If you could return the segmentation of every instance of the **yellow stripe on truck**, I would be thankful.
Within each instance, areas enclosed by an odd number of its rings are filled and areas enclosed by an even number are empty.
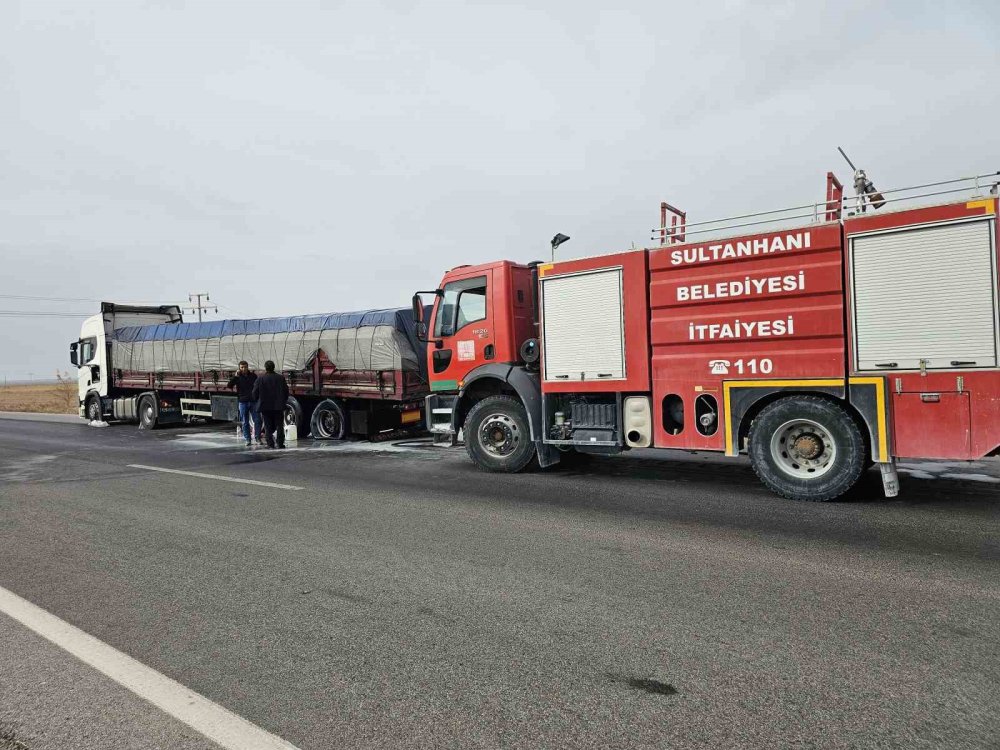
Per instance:
[[[870,384],[875,386],[879,434],[879,453],[878,462],[887,462],[889,458],[888,437],[888,423],[885,393],[885,377],[858,377],[848,379],[851,385]]]
[[[966,208],[970,210],[977,208],[983,208],[985,214],[993,213],[994,207],[994,199],[990,198],[976,201],[971,201],[966,203]]]

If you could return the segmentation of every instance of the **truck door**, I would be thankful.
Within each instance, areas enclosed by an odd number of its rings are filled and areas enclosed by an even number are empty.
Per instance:
[[[461,382],[472,369],[496,359],[496,341],[492,297],[493,270],[487,269],[473,272],[466,276],[451,279],[443,288],[443,293],[438,302],[431,336],[430,359],[432,390],[439,391],[459,390]]]

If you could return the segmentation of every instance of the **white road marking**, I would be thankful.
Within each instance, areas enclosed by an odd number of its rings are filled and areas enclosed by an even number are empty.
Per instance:
[[[239,478],[196,472],[144,465],[131,464],[127,467],[132,468],[175,474],[200,478],[253,485],[295,491],[304,489],[303,487],[291,485]]]
[[[168,677],[152,669],[0,586],[0,611],[162,710],[227,750],[298,750],[295,746],[257,726]]]

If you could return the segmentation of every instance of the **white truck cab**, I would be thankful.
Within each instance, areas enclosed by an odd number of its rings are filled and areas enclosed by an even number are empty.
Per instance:
[[[101,302],[101,313],[88,318],[83,322],[78,340],[70,344],[70,362],[77,367],[79,415],[89,421],[100,421],[107,410],[104,400],[111,396],[110,350],[109,341],[114,330],[128,326],[151,325],[162,323],[183,323],[180,307],[175,305],[163,306],[142,306]]]

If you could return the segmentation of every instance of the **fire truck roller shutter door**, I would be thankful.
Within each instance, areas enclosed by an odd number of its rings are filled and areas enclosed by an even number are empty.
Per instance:
[[[992,218],[933,226],[909,227],[853,237],[851,241],[856,365],[859,371],[886,370],[951,369],[961,366],[982,368],[997,366],[996,295],[995,257]]]

